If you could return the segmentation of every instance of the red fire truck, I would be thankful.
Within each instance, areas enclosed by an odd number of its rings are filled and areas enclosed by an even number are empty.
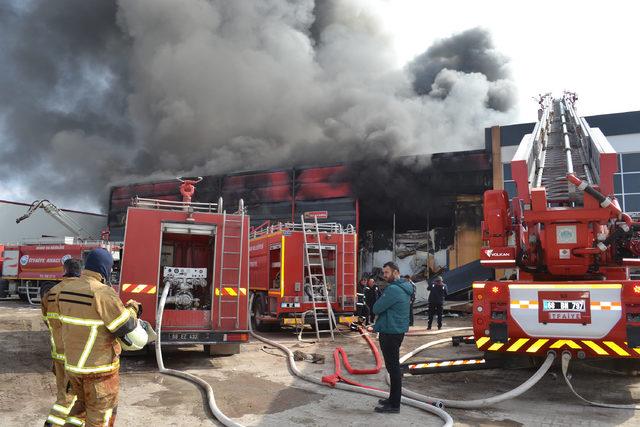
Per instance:
[[[39,301],[40,289],[44,287],[52,287],[63,279],[63,263],[70,258],[84,260],[89,252],[98,247],[103,247],[111,252],[115,259],[114,278],[117,278],[121,244],[104,241],[82,241],[73,237],[43,237],[45,238],[27,239],[20,245],[4,245],[2,268],[2,277],[0,277],[0,297],[4,298],[9,296],[18,295],[23,301]]]
[[[127,213],[119,292],[123,302],[133,298],[143,304],[142,318],[155,327],[159,296],[166,285],[170,287],[162,321],[162,344],[203,344],[211,354],[232,354],[238,352],[240,343],[248,341],[248,246],[249,218],[245,213],[242,201],[237,212],[230,214],[223,210],[222,199],[217,203],[191,203],[196,180],[183,180],[180,190],[183,195],[183,202],[152,199],[135,198]]]
[[[256,328],[262,330],[269,326],[301,326],[309,324],[317,328],[316,321],[323,323],[342,323],[352,321],[356,307],[356,282],[357,236],[353,227],[332,223],[318,223],[317,219],[322,214],[317,212],[312,214],[307,213],[307,218],[313,218],[314,222],[305,222],[304,214],[300,224],[291,223],[271,225],[267,223],[251,231],[250,246],[250,291],[255,295],[252,310],[252,319]]]
[[[629,268],[640,265],[640,225],[623,212],[614,196],[614,175],[618,167],[617,154],[599,129],[589,127],[587,122],[576,114],[573,94],[568,93],[558,100],[545,95],[541,100],[540,118],[532,133],[525,136],[510,164],[517,187],[517,196],[510,201],[505,190],[489,190],[484,195],[483,247],[480,262],[487,267],[518,269],[518,280],[474,283],[474,334],[477,347],[482,351],[542,356],[551,350],[570,358],[614,357],[621,358],[640,358],[640,282],[629,279]]]

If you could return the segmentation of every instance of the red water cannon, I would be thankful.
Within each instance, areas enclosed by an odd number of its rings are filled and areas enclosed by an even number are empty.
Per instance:
[[[193,194],[195,193],[195,185],[203,180],[203,178],[199,177],[192,179],[181,177],[176,177],[181,183],[179,188],[181,194],[183,198],[183,203],[191,203]]]

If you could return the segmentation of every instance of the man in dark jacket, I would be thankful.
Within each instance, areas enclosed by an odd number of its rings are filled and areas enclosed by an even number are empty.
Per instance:
[[[410,302],[410,326],[414,326],[414,314],[413,312],[414,304],[416,297],[416,292],[417,288],[415,284],[411,279],[411,275],[406,275],[405,274],[404,279],[412,285],[413,291]]]
[[[373,330],[379,333],[379,341],[385,364],[386,369],[390,377],[390,390],[389,399],[379,399],[380,406],[375,408],[375,412],[388,413],[399,413],[402,389],[402,374],[400,369],[399,358],[400,346],[409,327],[409,313],[410,301],[413,289],[410,283],[401,278],[398,266],[392,262],[387,262],[383,269],[385,279],[389,284],[385,288],[373,308],[373,312],[379,316]]]
[[[367,282],[367,286],[365,289],[365,301],[368,308],[369,313],[369,322],[371,323],[375,322],[375,315],[373,311],[373,307],[375,304],[380,294],[380,291],[374,279],[370,277]]]
[[[441,276],[436,276],[432,282],[428,286],[427,290],[430,291],[428,299],[429,308],[428,313],[428,330],[431,329],[434,316],[437,314],[437,326],[439,331],[442,326],[443,305],[445,298],[447,295],[447,286],[443,282]]]

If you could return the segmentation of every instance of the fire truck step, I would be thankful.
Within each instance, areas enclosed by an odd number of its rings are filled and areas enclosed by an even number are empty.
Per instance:
[[[441,360],[428,360],[419,362],[407,363],[401,364],[401,369],[404,373],[408,373],[412,375],[417,375],[452,372],[459,372],[475,370],[481,370],[501,368],[505,365],[501,359],[486,359],[481,356],[476,358],[449,359]]]

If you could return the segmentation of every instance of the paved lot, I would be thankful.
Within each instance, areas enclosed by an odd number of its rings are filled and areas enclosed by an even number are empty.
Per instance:
[[[166,350],[165,361],[167,367],[189,371],[206,379],[214,388],[219,407],[228,415],[247,426],[390,426],[437,426],[442,424],[435,416],[404,406],[400,415],[380,415],[372,412],[376,399],[307,383],[292,377],[286,367],[285,360],[276,349],[266,348],[259,341],[244,345],[240,355],[217,358],[208,357],[197,347]],[[48,353],[47,332],[39,317],[39,310],[16,301],[5,301],[0,303],[0,425],[4,427],[42,425],[52,401],[54,386]],[[571,395],[556,367],[531,390],[518,398],[485,410],[467,411],[448,409],[458,426],[569,426],[640,425],[640,415],[631,410],[617,410],[585,406]],[[191,384],[176,378],[159,375],[152,356],[142,355],[125,358],[123,362],[121,395],[117,426],[203,426],[216,425],[203,405],[200,391]],[[420,393],[457,399],[472,399],[504,392],[526,380],[534,371],[525,370],[496,370],[409,377],[405,378],[405,386]],[[640,402],[640,378],[630,375],[585,365],[576,365],[573,374],[575,387],[590,399],[617,403]],[[339,336],[336,344],[326,340],[319,344],[299,344],[291,334],[281,332],[268,334],[295,349],[326,354],[326,364],[298,363],[304,371],[318,377],[334,371],[331,354],[336,345],[344,345],[354,367],[370,367],[374,360],[365,342],[355,334]],[[446,347],[428,351],[420,357],[447,357],[476,354],[472,346]],[[406,337],[402,351],[406,352],[430,340],[444,337],[440,336]],[[374,386],[384,387],[383,374],[365,376],[356,379]],[[445,327],[467,326],[469,320],[448,318]]]

